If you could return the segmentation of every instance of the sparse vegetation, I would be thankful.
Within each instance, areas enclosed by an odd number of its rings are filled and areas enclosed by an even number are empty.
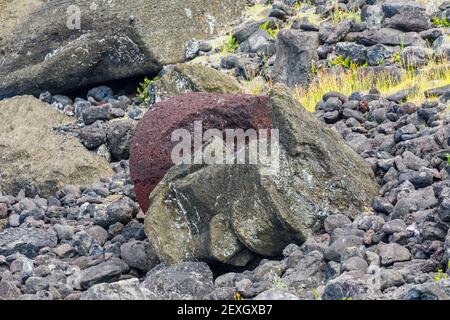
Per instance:
[[[334,66],[341,66],[345,68],[346,69],[356,70],[356,69],[369,66],[368,62],[363,63],[365,64],[360,65],[350,60],[350,57],[343,58],[342,56],[339,56],[331,62],[331,65]]]
[[[445,156],[447,160],[447,165],[449,165],[450,167],[450,153],[446,153]],[[450,260],[448,263],[448,267],[450,270]]]
[[[360,68],[349,68],[337,74],[332,71],[328,70],[319,69],[308,88],[298,87],[293,91],[300,102],[307,110],[312,112],[325,93],[332,91],[338,91],[344,94],[349,95],[354,92],[365,92],[369,90],[374,86],[384,95],[391,94],[407,88],[416,88],[415,92],[409,97],[409,101],[419,103],[425,100],[424,91],[433,87],[444,86],[450,84],[450,67],[447,61],[439,61],[431,60],[428,65],[420,70],[405,70],[400,79],[387,72],[374,73]]]
[[[272,85],[272,84],[271,80],[267,81],[262,77],[258,76],[248,81],[241,81],[241,83],[244,89],[243,91],[248,94],[255,95],[264,95],[268,94]]]
[[[272,7],[272,5],[266,5],[258,3],[247,8],[245,15],[249,20],[251,20],[258,21],[263,19],[267,16],[270,11]]]
[[[154,83],[155,78],[151,79],[151,80],[147,77],[145,77],[143,82],[140,83],[138,89],[137,87],[137,92],[140,98],[142,98],[145,103],[148,103],[150,99],[149,91],[151,85],[153,81]]]
[[[339,4],[340,3],[336,2],[336,6],[332,12],[330,17],[332,22],[336,24],[346,20],[351,20],[357,22],[361,22],[361,14],[359,10],[339,10],[338,6]]]
[[[401,55],[401,53],[399,52],[395,52],[392,56],[393,62],[398,64],[402,64]]]
[[[312,294],[313,294],[315,299],[318,300],[320,299],[320,296],[317,290],[318,289],[313,288],[312,290]]]
[[[222,45],[221,52],[224,54],[228,54],[233,53],[238,49],[239,45],[239,44],[235,38],[233,36],[231,32],[230,32],[228,37],[224,44]]]
[[[275,273],[271,272],[270,274],[270,278],[272,283],[272,287],[278,289],[285,289],[287,288],[287,284],[277,275]]]
[[[446,17],[445,17],[442,19],[440,19],[436,17],[434,17],[433,20],[433,24],[437,27],[450,27],[450,22],[448,21]]]
[[[270,38],[275,39],[277,36],[280,30],[278,27],[274,29],[270,28],[269,29],[270,21],[268,21],[261,25],[259,29],[266,31]]]
[[[441,281],[442,280],[448,279],[448,275],[444,273],[442,269],[438,269],[437,272],[437,273],[434,277],[434,281],[437,282]]]
[[[303,19],[301,18],[307,19],[309,23],[315,24],[317,25],[321,23],[323,19],[317,14],[316,13],[314,5],[309,1],[308,2],[298,3],[297,3],[295,7],[298,11],[295,16],[296,19]],[[287,27],[290,28],[290,25]]]

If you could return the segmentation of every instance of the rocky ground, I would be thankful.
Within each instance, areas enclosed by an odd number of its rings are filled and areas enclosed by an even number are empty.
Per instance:
[[[182,232],[163,237],[161,208],[171,193],[163,187],[170,181],[184,188],[186,179],[172,176],[184,168],[172,168],[152,194],[155,205],[144,213],[135,193],[136,176],[130,173],[130,139],[136,126],[152,117],[151,126],[140,133],[151,135],[141,144],[164,141],[164,135],[157,135],[158,124],[168,127],[180,123],[195,112],[202,114],[204,109],[181,111],[170,121],[158,117],[160,110],[122,92],[115,92],[107,86],[93,86],[86,96],[74,98],[52,93],[66,90],[71,82],[39,86],[39,98],[18,97],[0,102],[0,119],[11,124],[0,129],[0,299],[293,299],[450,299],[450,158],[450,85],[437,87],[426,94],[434,98],[418,103],[408,102],[409,89],[383,96],[375,86],[369,92],[355,92],[348,96],[337,92],[328,92],[317,105],[312,117],[287,113],[288,107],[301,107],[272,88],[271,82],[282,82],[291,87],[306,84],[314,78],[311,64],[339,71],[332,63],[339,55],[376,72],[381,68],[397,75],[405,66],[420,67],[431,57],[449,55],[448,27],[432,25],[432,16],[442,20],[450,15],[450,3],[444,1],[435,5],[409,2],[360,0],[338,2],[341,10],[361,14],[361,23],[347,19],[337,22],[329,20],[335,7],[330,1],[315,1],[299,6],[296,1],[263,1],[263,16],[252,22],[245,18],[233,27],[232,36],[238,43],[238,49],[227,54],[212,41],[191,40],[199,35],[183,36],[183,41],[191,38],[184,53],[190,62],[167,66],[180,60],[149,63],[148,71],[163,69],[155,81],[158,102],[189,91],[204,91],[231,95],[229,104],[236,103],[238,115],[242,116],[251,104],[233,94],[241,92],[244,81],[259,77],[271,92],[267,102],[254,103],[276,111],[291,125],[277,123],[269,112],[254,117],[259,120],[271,117],[271,122],[295,137],[295,143],[305,143],[322,152],[319,161],[314,153],[305,155],[322,167],[311,169],[315,178],[327,164],[333,164],[327,177],[314,186],[324,190],[332,180],[335,189],[321,196],[307,194],[297,208],[319,208],[319,215],[310,225],[295,229],[298,217],[287,217],[282,229],[261,219],[264,236],[256,240],[244,227],[238,228],[234,219],[229,220],[200,196],[195,200],[217,215],[202,226],[219,234],[207,246],[215,247],[231,243],[235,259],[222,256],[220,248],[188,259],[181,258],[187,253],[176,247],[178,257],[174,260],[172,236],[184,236]],[[14,79],[21,75],[17,69],[4,84],[0,97],[25,93],[37,94],[33,79],[39,76],[40,65],[24,85],[24,92],[14,92]],[[191,174],[188,187],[204,188],[210,180],[217,181],[221,174],[210,170],[207,177]],[[290,177],[301,176],[298,172],[283,171],[282,185],[285,190],[305,190],[312,185],[291,183]],[[284,202],[293,205],[298,198],[281,193],[282,200],[266,203],[276,212]],[[326,20],[318,24],[296,14],[312,9]],[[285,145],[288,168],[297,163],[289,147]],[[328,209],[326,200],[334,191],[339,200]],[[316,133],[301,138],[305,126]],[[200,251],[202,242],[194,242],[193,248]],[[274,38],[268,30],[281,29]],[[173,106],[183,106],[183,97]],[[299,214],[306,222],[312,216]]]

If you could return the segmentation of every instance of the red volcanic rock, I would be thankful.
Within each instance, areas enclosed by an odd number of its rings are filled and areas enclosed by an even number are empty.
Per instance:
[[[202,93],[190,93],[158,103],[147,112],[134,131],[130,146],[130,173],[135,186],[135,191],[139,204],[145,213],[149,208],[149,196],[153,189],[161,180],[169,168],[174,165],[171,159],[172,148],[179,142],[171,142],[172,132],[177,129],[186,129],[193,133],[194,121],[202,121],[203,131],[213,128],[221,130],[230,129],[271,129],[271,124],[269,113],[269,104],[268,97],[261,97],[245,95]]]

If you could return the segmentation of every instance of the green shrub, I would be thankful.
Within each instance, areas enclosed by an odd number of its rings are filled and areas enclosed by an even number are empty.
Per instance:
[[[233,53],[238,49],[239,45],[239,44],[235,38],[233,36],[231,32],[230,31],[228,39],[224,44],[222,47],[222,53]]]
[[[270,21],[268,21],[261,25],[259,29],[266,31],[269,36],[274,39],[276,38],[279,32],[279,28],[273,29],[269,28]]]
[[[447,279],[448,277],[448,275],[444,273],[442,269],[438,269],[437,273],[434,277],[434,281],[437,282],[441,280]]]
[[[450,167],[450,153],[446,153],[445,156],[447,159],[447,163]],[[448,263],[448,268],[450,268],[450,260]]]
[[[445,16],[443,19],[439,19],[436,17],[434,17],[433,20],[433,24],[437,27],[450,27],[450,23]]]
[[[155,78],[151,80],[147,77],[145,77],[143,82],[139,84],[139,87],[137,88],[137,92],[140,98],[142,98],[145,103],[147,103],[151,100],[150,99],[149,93],[150,87]]]
[[[356,70],[356,69],[369,66],[368,62],[363,63],[365,64],[360,65],[350,60],[350,57],[345,58],[345,59],[341,56],[339,56],[331,62],[331,65],[334,66],[341,66],[345,68],[346,69]]]

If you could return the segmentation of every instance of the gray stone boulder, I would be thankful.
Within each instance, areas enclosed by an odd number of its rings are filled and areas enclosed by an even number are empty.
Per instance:
[[[91,153],[75,138],[71,138],[56,132],[54,128],[61,127],[69,123],[71,119],[55,110],[48,105],[30,96],[23,96],[5,100],[0,102],[0,122],[7,125],[0,126],[0,189],[8,194],[16,194],[24,188],[27,196],[50,196],[66,185],[89,185],[106,176],[112,176],[112,170],[105,160]]]
[[[383,3],[382,8],[385,18],[390,18],[398,14],[402,14],[403,12],[412,11],[425,12],[425,9],[423,5],[418,1],[412,0],[388,0]]]
[[[129,158],[129,146],[132,132],[135,127],[137,122],[130,119],[121,120],[113,121],[108,122],[105,129],[106,135],[106,142],[113,158],[117,160],[123,160]]]
[[[377,66],[381,64],[392,56],[396,50],[395,51],[395,47],[392,47],[386,46],[382,44],[378,44],[367,48],[367,60],[370,66]]]
[[[112,283],[103,283],[95,285],[90,288],[82,293],[79,300],[145,300],[145,290],[142,290],[140,286],[138,278],[133,278],[128,280],[124,280]]]
[[[450,261],[450,233],[449,231],[446,237],[445,243],[445,247],[446,253],[445,251],[447,261]]]
[[[328,281],[326,284],[322,298],[324,300],[339,300],[350,299],[352,300],[368,298],[374,298],[381,293],[377,288],[371,285],[371,280],[369,275],[365,273],[357,271],[349,271],[351,272],[346,272],[335,278]]]
[[[305,85],[309,83],[311,70],[312,61],[318,61],[317,50],[319,43],[319,35],[315,32],[303,32],[296,30],[283,30],[278,34],[276,47],[277,45],[276,57],[272,71],[272,78],[276,81],[282,81],[290,87],[298,85]]]
[[[93,266],[86,269],[82,271],[80,282],[82,289],[87,289],[96,284],[106,282],[114,282],[118,280],[122,272],[122,268],[117,263],[109,262],[104,262]]]
[[[411,254],[408,249],[396,243],[388,243],[390,244],[385,244],[380,246],[378,250],[381,260],[381,264],[384,266],[390,265],[396,262],[398,262],[407,261],[411,259]]]
[[[396,9],[390,10],[388,5],[387,7],[385,4],[386,12],[391,13],[390,11],[396,12],[393,16],[384,18],[386,19],[383,22],[383,26],[396,29],[407,32],[410,31],[422,31],[430,29],[431,27],[430,17],[426,14],[425,10],[416,7],[414,8],[410,7],[404,8],[406,6],[399,7],[397,11]]]
[[[154,82],[157,90],[159,99],[166,99],[169,97],[181,95],[188,92],[201,92],[224,93],[238,93],[242,91],[242,88],[236,79],[210,67],[201,65],[202,64],[191,62],[193,63],[188,63],[178,64],[174,66],[170,66],[164,69],[164,75],[159,79]]]
[[[364,64],[367,60],[367,50],[365,46],[356,43],[350,42],[340,42],[336,44],[336,53],[341,56],[345,59],[348,58],[353,62],[359,64]]]
[[[20,298],[21,294],[21,293],[20,289],[16,286],[15,282],[2,279],[1,281],[0,279],[0,301],[3,300],[16,300]]]
[[[147,74],[156,74],[164,65],[184,62],[187,43],[192,39],[205,40],[213,37],[223,31],[235,20],[241,16],[246,4],[246,0],[185,0],[181,3],[168,0],[126,0],[104,1],[97,3],[87,0],[77,0],[68,2],[64,0],[45,2],[33,0],[29,6],[13,1],[7,4],[5,10],[0,11],[0,20],[5,26],[0,32],[1,46],[5,52],[0,69],[0,98],[9,97],[22,94],[39,94],[45,91],[63,91],[102,82]],[[76,25],[78,15],[80,24]],[[11,17],[10,12],[17,13]]]
[[[433,50],[428,48],[421,47],[411,46],[402,51],[401,56],[402,64],[411,68],[415,68],[423,66],[427,64],[430,60],[433,55]]]
[[[433,51],[434,49],[436,55],[447,59],[450,57],[450,39],[448,35],[444,35],[436,39],[433,43]]]
[[[206,263],[198,262],[186,262],[175,266],[165,267],[162,265],[156,267],[150,271],[141,286],[143,289],[147,290],[148,298],[154,300],[199,300],[203,298],[214,290],[213,277],[211,270]]]
[[[0,234],[0,255],[7,256],[16,253],[20,253],[30,258],[35,257],[39,252],[39,250],[45,247],[56,247],[58,240],[56,233],[52,229],[34,228],[9,228]]]
[[[286,86],[277,84],[271,92],[269,110],[273,128],[278,129],[280,138],[279,168],[276,174],[267,174],[267,167],[262,164],[242,165],[177,165],[171,168],[150,195],[150,205],[145,220],[145,232],[154,245],[162,262],[172,264],[188,260],[218,261],[234,265],[245,265],[254,253],[265,256],[278,256],[289,243],[301,243],[323,228],[323,221],[328,215],[341,214],[353,218],[371,204],[372,199],[377,194],[378,186],[374,180],[370,166],[339,138],[335,132],[327,128],[294,100]]]
[[[428,283],[414,285],[408,288],[396,298],[403,300],[450,300],[450,279],[443,279],[436,282],[426,282]]]
[[[254,300],[299,300],[299,298],[295,295],[285,290],[275,289],[273,288],[268,290],[261,293],[254,298]]]
[[[157,257],[153,248],[150,243],[141,241],[133,240],[122,245],[120,249],[122,259],[131,267],[137,269],[141,271],[146,272],[150,270],[159,263],[158,257]]]
[[[379,28],[381,29],[367,30],[361,32],[356,35],[356,42],[368,46],[373,46],[371,45],[381,44],[393,46],[398,46],[402,45],[407,46],[425,46],[425,41],[420,37],[418,33],[414,32],[404,32],[391,28]]]
[[[366,23],[368,28],[371,29],[379,28],[381,26],[384,15],[381,6],[377,5],[366,5],[362,7],[361,14],[361,19]]]

